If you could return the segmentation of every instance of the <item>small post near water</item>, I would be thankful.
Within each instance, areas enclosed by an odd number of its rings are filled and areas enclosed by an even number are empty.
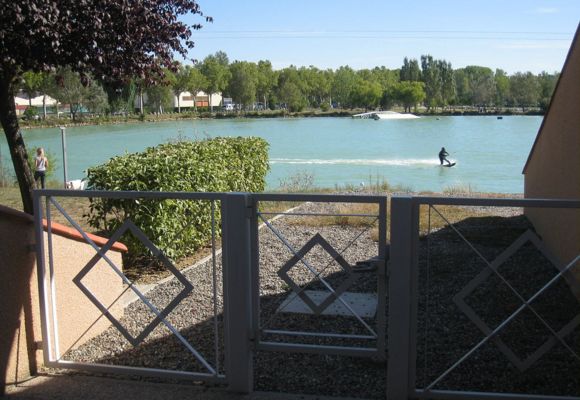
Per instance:
[[[61,133],[62,148],[63,156],[63,161],[64,181],[64,188],[66,188],[68,179],[67,174],[67,167],[66,146],[66,127],[62,126],[60,127]]]

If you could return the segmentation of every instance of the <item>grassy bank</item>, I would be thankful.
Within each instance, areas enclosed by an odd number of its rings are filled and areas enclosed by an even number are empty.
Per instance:
[[[208,111],[198,112],[189,111],[180,113],[174,112],[169,112],[161,114],[146,114],[142,116],[138,114],[120,115],[83,116],[76,121],[63,117],[59,118],[53,117],[49,117],[45,120],[19,120],[20,127],[25,129],[38,128],[51,128],[63,126],[108,125],[132,123],[156,122],[186,120],[207,119],[232,119],[251,118],[255,119],[264,118],[295,118],[318,117],[349,117],[355,114],[364,111],[358,110],[336,110],[322,111],[318,109],[312,109],[299,112],[291,112],[284,110],[251,111],[243,112],[214,112],[212,113]]]
[[[359,215],[378,215],[378,208],[377,204],[343,203],[325,203],[321,205],[327,214],[343,214],[328,216],[305,216],[293,217],[286,222],[290,225],[309,227],[339,226],[360,228],[370,230],[372,239],[378,241],[378,227],[377,218]],[[420,210],[420,234],[424,235],[469,218],[487,216],[491,215],[487,209],[482,210],[472,207],[450,206],[438,206],[436,211],[427,206],[422,206]],[[283,193],[297,193],[301,192],[330,194],[335,193],[346,194],[377,195],[390,197],[398,193],[409,193],[405,188],[397,187],[392,187],[386,182],[378,182],[365,188],[339,187],[332,189],[325,189],[310,187],[286,187]],[[86,216],[89,211],[89,198],[60,197],[55,199],[78,224],[86,231],[97,234],[88,224]],[[142,282],[154,281],[168,275],[166,268],[146,260],[141,260],[138,265],[124,265],[125,272],[130,279]],[[0,204],[19,210],[23,210],[18,187],[11,187],[0,187]],[[415,193],[426,195],[439,195],[475,197],[509,197],[509,195],[472,192],[470,186],[448,188],[445,193]],[[300,204],[295,202],[263,202],[258,206],[261,213],[281,213]],[[209,244],[201,248],[196,254],[175,261],[178,268],[183,268],[191,265],[212,252]],[[53,221],[70,226],[65,216],[51,205],[50,210]],[[387,235],[389,235],[389,229],[390,217],[387,209]],[[49,187],[58,187],[58,183],[52,183]],[[445,219],[439,215],[445,215]]]
[[[352,194],[385,196],[390,197],[400,193],[435,196],[472,197],[489,197],[498,198],[513,197],[513,195],[492,193],[480,193],[473,191],[471,186],[450,186],[441,193],[425,192],[413,193],[407,188],[396,186],[391,186],[385,182],[362,188],[347,186],[338,186],[332,189],[310,187],[306,188],[288,187],[272,192],[285,193],[333,194]],[[358,226],[369,226],[368,218],[361,217],[336,215],[325,217],[298,217],[291,224],[315,226],[339,225]],[[56,199],[71,216],[85,229],[90,232],[92,228],[87,224],[85,215],[89,212],[89,198],[60,197]],[[336,203],[332,208],[332,212],[339,214],[374,214],[378,213],[377,205],[354,203]],[[22,204],[19,189],[13,185],[9,187],[0,187],[0,204],[22,211]],[[280,202],[260,202],[260,211],[266,213],[281,213],[300,204],[295,202],[282,201]],[[470,213],[468,208],[456,207],[440,207],[450,218],[450,222],[455,222],[473,215],[482,215],[481,212]],[[68,224],[66,218],[52,206],[52,217],[56,222]],[[428,219],[428,206],[421,208],[422,223]],[[54,182],[48,185],[49,188],[60,188],[58,183]],[[435,222],[439,228],[445,221]],[[427,230],[421,227],[421,233]]]
[[[217,111],[212,113],[208,111],[195,112],[187,111],[181,113],[169,112],[162,114],[141,114],[117,115],[83,116],[76,121],[63,117],[49,117],[45,120],[19,120],[21,128],[29,129],[34,128],[51,128],[63,126],[106,125],[184,120],[207,119],[232,119],[289,118],[332,117],[349,117],[353,115],[369,111],[362,109],[333,109],[326,111],[318,109],[310,109],[298,112],[290,112],[286,110],[275,110],[232,112]],[[520,108],[493,108],[482,110],[475,107],[449,107],[429,110],[425,108],[420,108],[412,112],[420,116],[495,116],[528,115],[534,116],[543,115],[542,111],[538,109],[524,111]],[[395,108],[391,110],[403,113],[403,109]]]

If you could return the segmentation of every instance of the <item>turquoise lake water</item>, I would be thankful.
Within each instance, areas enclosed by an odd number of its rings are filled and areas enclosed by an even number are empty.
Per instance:
[[[282,180],[298,173],[312,174],[317,186],[333,188],[337,185],[353,184],[357,186],[379,179],[417,191],[440,191],[452,186],[470,186],[475,190],[484,192],[523,193],[523,179],[522,170],[541,122],[541,117],[526,116],[484,117],[464,117],[425,117],[413,120],[363,120],[347,118],[266,119],[171,121],[167,122],[67,128],[67,166],[69,179],[82,179],[88,167],[102,163],[114,156],[129,152],[135,152],[178,137],[201,138],[220,136],[259,136],[269,141],[271,170],[267,178],[268,189],[276,189]],[[56,157],[57,172],[55,178],[63,180],[60,129],[24,130],[25,142],[29,148],[43,146]],[[440,168],[437,154],[443,145],[450,154],[449,159],[458,163],[453,168]],[[0,151],[4,158],[8,155],[6,144],[2,142]]]

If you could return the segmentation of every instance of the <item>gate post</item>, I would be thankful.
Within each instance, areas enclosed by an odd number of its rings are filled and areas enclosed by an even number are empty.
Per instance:
[[[418,238],[419,206],[414,203],[411,196],[396,196],[391,199],[391,242],[389,287],[388,334],[387,400],[407,400],[410,396],[415,387],[414,369],[415,361],[415,332],[416,316],[414,311],[417,298],[416,285],[418,250]]]
[[[246,193],[226,193],[222,203],[222,235],[223,257],[224,309],[225,372],[229,391],[243,393],[251,393],[253,389],[253,355],[251,339],[252,322],[251,301],[251,269],[250,214],[251,208],[250,195]]]

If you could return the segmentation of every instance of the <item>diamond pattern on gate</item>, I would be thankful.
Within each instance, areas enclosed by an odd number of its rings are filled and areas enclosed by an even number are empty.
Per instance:
[[[505,262],[519,250],[526,242],[531,242],[554,267],[561,272],[560,264],[547,250],[542,242],[535,233],[529,230],[523,234],[503,252],[486,268],[468,283],[453,299],[460,310],[486,335],[490,335],[493,330],[485,323],[465,301],[466,296],[467,297]],[[553,335],[524,360],[520,359],[505,343],[503,340],[496,335],[492,338],[500,351],[522,372],[526,370],[538,360],[554,346],[559,341]],[[573,331],[580,323],[580,313],[561,329],[555,333],[562,339]],[[577,281],[572,284],[579,288]]]
[[[354,274],[348,263],[318,232],[278,271],[278,276],[287,284],[291,287],[294,293],[296,293],[313,312],[314,314],[319,315],[336,300],[359,278],[359,274]],[[300,262],[307,253],[316,245],[320,245],[340,266],[348,275],[348,278],[336,289],[332,292],[318,305],[306,294],[307,293],[289,277],[288,273],[296,264]]]
[[[88,298],[134,347],[140,344],[156,327],[193,289],[193,285],[183,276],[171,262],[147,237],[144,232],[137,227],[132,221],[126,220],[99,251],[83,268],[75,277],[73,281]],[[103,257],[127,230],[140,240],[143,245],[148,248],[157,259],[159,259],[184,287],[180,293],[162,310],[158,311],[158,315],[148,324],[138,336],[134,337],[128,331],[114,316],[110,314],[106,306],[101,303],[90,291],[87,287],[83,285],[82,280],[90,271]],[[153,312],[154,306],[148,306]],[[128,279],[123,273],[123,277],[128,281]]]

